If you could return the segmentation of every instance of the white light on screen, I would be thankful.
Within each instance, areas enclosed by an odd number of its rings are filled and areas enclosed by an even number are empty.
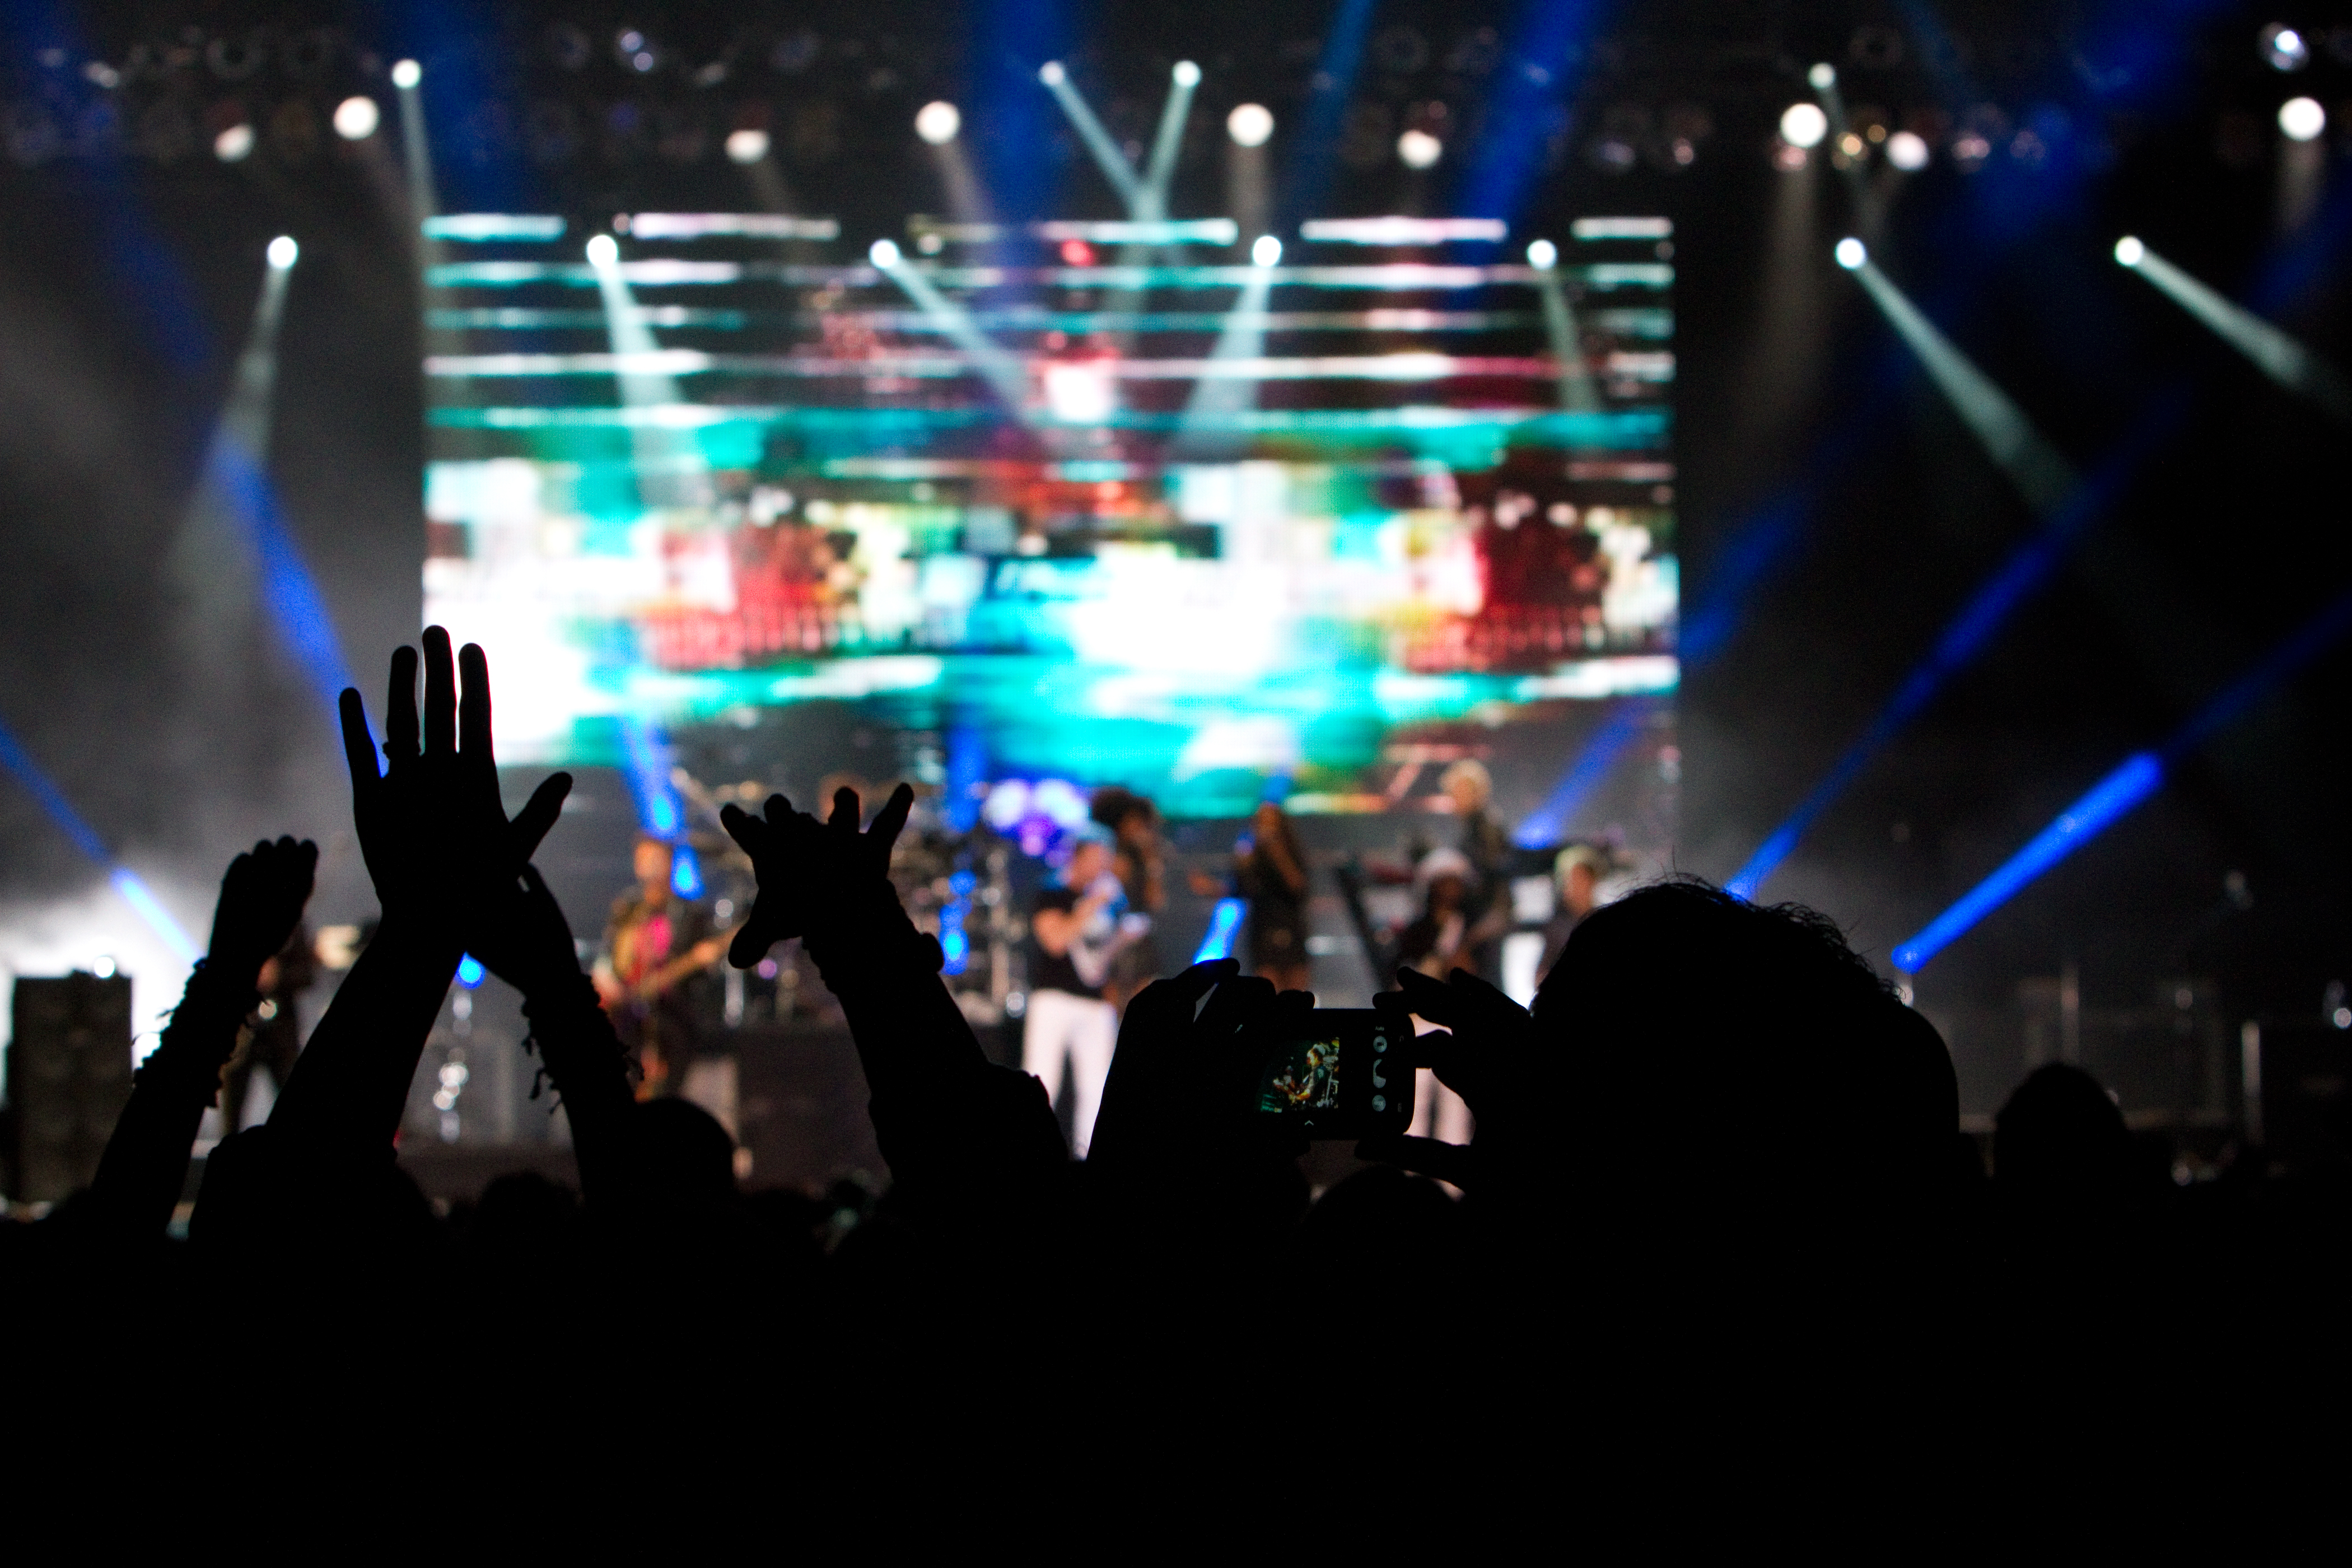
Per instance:
[[[1049,364],[1043,373],[1046,405],[1055,419],[1064,423],[1083,425],[1098,424],[1108,418],[1115,405],[1113,384],[1108,367],[1098,362],[1066,362]]]
[[[1549,270],[1556,265],[1558,258],[1557,246],[1548,239],[1539,238],[1529,243],[1527,252],[1527,258],[1530,266],[1540,270]]]
[[[251,154],[256,143],[256,132],[250,123],[240,123],[226,128],[217,134],[213,144],[216,158],[225,163],[238,163]]]
[[[1270,139],[1275,128],[1275,120],[1271,111],[1262,105],[1253,102],[1245,102],[1235,107],[1228,115],[1226,124],[1229,136],[1235,144],[1246,148],[1261,147]]]
[[[1900,131],[1889,137],[1885,147],[1888,162],[1896,169],[1908,173],[1925,168],[1930,160],[1931,151],[1925,138],[1908,131]]]
[[[1789,105],[1780,117],[1780,132],[1782,140],[1793,148],[1809,149],[1819,144],[1827,134],[1829,119],[1821,107],[1808,100]]]
[[[769,132],[755,128],[742,128],[730,132],[724,144],[726,154],[733,163],[742,165],[758,163],[768,155],[771,144]]]
[[[1189,88],[1196,86],[1201,79],[1201,71],[1197,64],[1190,60],[1181,60],[1176,62],[1171,70],[1171,79],[1177,87]]]
[[[267,248],[267,260],[272,268],[282,270],[292,268],[299,256],[299,244],[292,237],[282,235],[273,238]]]
[[[2115,260],[2126,267],[2137,267],[2146,256],[2145,245],[2135,237],[2126,236],[2118,239],[2114,248]]]
[[[1266,235],[1259,237],[1252,245],[1251,257],[1253,263],[1259,268],[1272,268],[1279,262],[1283,250],[1282,243],[1276,237]]]
[[[372,97],[358,95],[344,100],[334,111],[332,122],[338,135],[348,141],[362,141],[373,135],[379,127],[381,117],[379,106]]]
[[[1834,258],[1841,267],[1850,270],[1860,269],[1868,260],[1866,247],[1857,238],[1849,237],[1840,240],[1834,249]]]
[[[877,268],[887,269],[898,265],[901,258],[901,251],[895,242],[887,238],[878,238],[869,247],[869,258],[872,264]]]
[[[593,237],[585,243],[585,257],[592,266],[602,268],[616,264],[618,252],[616,241],[609,235],[600,234]]]
[[[421,80],[421,67],[415,59],[401,59],[391,68],[390,79],[395,87],[404,89],[415,89]]]

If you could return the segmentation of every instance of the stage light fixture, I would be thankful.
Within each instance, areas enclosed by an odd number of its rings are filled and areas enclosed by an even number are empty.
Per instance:
[[[1255,266],[1264,268],[1269,268],[1279,263],[1284,248],[1280,239],[1271,235],[1262,235],[1253,244],[1250,256]]]
[[[1837,84],[1837,73],[1833,66],[1826,62],[1819,62],[1809,68],[1807,75],[1808,84],[1817,91],[1827,91]]]
[[[1931,151],[1926,140],[1909,130],[1895,132],[1887,139],[1885,145],[1886,157],[1891,165],[1902,172],[1910,173],[1925,168],[1930,160]]]
[[[1062,64],[1056,60],[1048,60],[1039,68],[1038,78],[1041,83],[1049,87],[1059,86],[1066,80],[1066,73]]]
[[[214,150],[217,158],[224,163],[238,163],[249,156],[256,145],[256,132],[250,123],[242,122],[224,128],[215,138]]]
[[[358,95],[347,99],[338,105],[332,116],[332,122],[337,134],[348,141],[363,141],[374,134],[381,121],[381,109],[372,97]]]
[[[771,144],[770,134],[764,130],[754,128],[742,128],[730,132],[724,142],[725,154],[734,163],[743,165],[758,163],[768,155]]]
[[[1849,270],[1858,270],[1866,264],[1868,258],[1866,247],[1858,238],[1848,237],[1840,240],[1834,248],[1834,258],[1839,266]]]
[[[2282,132],[2292,141],[2299,142],[2311,142],[2322,134],[2326,125],[2326,111],[2316,100],[2305,95],[2285,100],[2278,111],[2277,122]]]
[[[2258,37],[2258,47],[2264,59],[2276,70],[2291,73],[2301,70],[2309,63],[2310,54],[2308,43],[2297,29],[2282,24],[2272,24],[2263,29]]]
[[[404,90],[416,89],[421,80],[421,68],[416,60],[404,58],[391,67],[390,79],[394,87]]]
[[[1789,105],[1780,119],[1780,133],[1783,142],[1794,148],[1808,150],[1819,144],[1827,134],[1829,127],[1828,116],[1818,105],[1808,100]]]
[[[613,266],[617,262],[618,253],[617,242],[609,235],[599,234],[591,237],[585,244],[585,258],[592,266],[601,268]]]
[[[1418,128],[1405,131],[1399,138],[1397,147],[1398,156],[1407,167],[1416,170],[1425,170],[1435,165],[1443,156],[1443,142],[1435,136]]]
[[[299,258],[299,244],[292,237],[281,235],[274,238],[268,246],[266,255],[269,266],[279,270],[290,268]]]
[[[875,267],[886,270],[897,267],[901,259],[901,251],[896,243],[887,238],[879,238],[873,242],[869,248],[869,259]]]
[[[936,146],[944,145],[954,141],[961,131],[961,112],[954,104],[942,100],[935,100],[923,106],[915,118],[914,125],[919,137],[926,143]]]
[[[1556,265],[1558,258],[1558,250],[1556,245],[1548,239],[1539,238],[1531,242],[1527,249],[1526,255],[1528,265],[1539,270],[1549,270]]]
[[[1202,73],[1197,64],[1190,60],[1180,60],[1171,68],[1171,79],[1175,85],[1183,88],[1196,87],[1201,79]]]
[[[2137,268],[2146,256],[2146,247],[2137,237],[2126,236],[2118,239],[2114,248],[2114,257],[2118,263],[2128,268]]]
[[[1275,128],[1275,119],[1269,109],[1254,102],[1247,102],[1237,106],[1229,113],[1226,123],[1229,137],[1237,145],[1246,148],[1261,147],[1269,140]]]

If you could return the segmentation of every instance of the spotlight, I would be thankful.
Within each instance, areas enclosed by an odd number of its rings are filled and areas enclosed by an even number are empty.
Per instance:
[[[390,79],[394,87],[404,90],[415,89],[421,80],[421,68],[415,60],[404,58],[393,65],[390,73]]]
[[[1251,257],[1254,265],[1263,268],[1271,268],[1278,263],[1283,252],[1282,241],[1271,235],[1265,235],[1258,237],[1252,245]]]
[[[2137,268],[2145,258],[2146,248],[2143,243],[2134,236],[2126,236],[2118,239],[2114,248],[2114,257],[2118,263],[2128,268]]]
[[[2298,30],[2284,25],[2273,24],[2263,29],[2258,37],[2258,48],[2268,64],[2280,72],[2301,71],[2310,61],[2309,45]]]
[[[241,122],[222,130],[214,140],[214,151],[220,161],[232,163],[241,162],[252,153],[256,144],[256,132],[250,123]]]
[[[1931,155],[1929,145],[1924,138],[1909,131],[1894,132],[1885,142],[1885,153],[1889,163],[1895,168],[1906,173],[1916,172],[1927,166]]]
[[[1789,105],[1780,119],[1780,138],[1790,146],[1801,149],[1810,149],[1819,144],[1827,134],[1829,124],[1827,116],[1818,105],[1808,100]]]
[[[1817,91],[1826,91],[1835,86],[1838,75],[1833,66],[1822,61],[1811,67],[1807,74],[1807,82]]]
[[[381,116],[379,107],[373,98],[362,95],[349,98],[337,106],[332,117],[333,128],[341,138],[351,141],[362,141],[373,135],[379,127]]]
[[[1049,87],[1058,86],[1066,79],[1066,71],[1058,60],[1048,60],[1038,70],[1038,80]]]
[[[1556,265],[1558,258],[1557,245],[1548,239],[1538,238],[1528,244],[1526,254],[1528,264],[1538,270],[1549,270]]]
[[[274,238],[267,247],[267,260],[271,268],[280,270],[289,269],[299,258],[299,243],[290,237],[282,235]]]
[[[2321,104],[2311,97],[2297,97],[2285,101],[2278,110],[2277,121],[2281,132],[2292,141],[2302,142],[2313,141],[2326,130],[2326,115]]]
[[[1834,248],[1834,258],[1839,266],[1849,270],[1856,270],[1862,268],[1868,259],[1866,247],[1857,238],[1849,237],[1840,240]]]
[[[946,144],[955,140],[961,130],[961,114],[956,106],[944,100],[935,100],[925,105],[915,117],[914,125],[919,137],[927,143],[937,146]]]
[[[590,264],[600,268],[612,266],[617,261],[618,250],[616,241],[609,235],[601,234],[592,237],[585,245],[585,256]]]
[[[1400,159],[1411,169],[1424,170],[1436,165],[1443,153],[1443,143],[1437,137],[1424,131],[1414,129],[1404,132],[1398,140],[1397,150]]]
[[[725,154],[734,163],[744,165],[757,163],[766,157],[770,150],[770,135],[764,129],[744,128],[730,132],[724,142]]]
[[[898,265],[901,259],[900,248],[889,238],[878,238],[869,247],[869,259],[876,268],[887,270]]]
[[[1260,147],[1269,140],[1275,128],[1275,120],[1272,112],[1261,104],[1247,102],[1237,106],[1229,113],[1226,123],[1229,136],[1235,144],[1246,148]]]
[[[1183,88],[1194,88],[1200,81],[1202,73],[1197,64],[1190,60],[1181,60],[1176,62],[1171,70],[1171,79],[1175,85]]]

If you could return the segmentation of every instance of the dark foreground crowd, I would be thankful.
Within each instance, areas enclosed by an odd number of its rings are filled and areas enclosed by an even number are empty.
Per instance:
[[[184,1244],[166,1235],[200,1119],[312,884],[312,846],[260,843],[226,874],[208,953],[138,1080],[92,1185],[39,1225],[0,1227],[0,1290],[16,1442],[149,1406],[257,1422],[278,1449],[236,1459],[243,1474],[361,1432],[607,1474],[623,1495],[672,1501],[699,1469],[768,1445],[802,1450],[793,1482],[814,1489],[929,1460],[1020,1478],[1044,1496],[1192,1475],[1183,1506],[1275,1507],[1360,1530],[1388,1504],[1423,1521],[1462,1503],[1454,1481],[1505,1479],[1523,1504],[1618,1473],[1654,1482],[1694,1456],[1873,1491],[1885,1473],[1916,1489],[1996,1454],[2016,1481],[2221,1444],[2283,1410],[2333,1406],[2347,1333],[2342,1191],[2244,1173],[2183,1192],[2142,1159],[2106,1094],[2072,1068],[2037,1072],[2001,1113],[1990,1180],[1958,1122],[1946,1046],[1818,915],[1753,906],[1694,880],[1647,887],[1582,922],[1528,1011],[1458,969],[1444,982],[1407,971],[1380,1004],[1443,1026],[1416,1047],[1476,1118],[1469,1147],[1398,1137],[1359,1149],[1373,1164],[1310,1201],[1296,1143],[1244,1111],[1259,1061],[1242,1028],[1312,1000],[1214,963],[1153,984],[1129,1005],[1087,1159],[1074,1163],[1040,1082],[987,1059],[886,874],[912,797],[902,786],[866,826],[846,790],[822,821],[777,798],[725,824],[757,866],[759,899],[730,956],[740,967],[797,937],[848,1016],[891,1184],[869,1218],[843,1233],[803,1194],[738,1193],[729,1135],[688,1101],[636,1099],[628,1059],[531,858],[570,786],[556,774],[509,820],[497,785],[485,659],[434,628],[415,651],[394,655],[383,771],[357,695],[342,698],[355,823],[383,918],[262,1123],[213,1151]],[[509,1176],[457,1220],[440,1221],[394,1163],[393,1140],[422,1049],[462,952],[516,985],[576,1149],[580,1191]]]

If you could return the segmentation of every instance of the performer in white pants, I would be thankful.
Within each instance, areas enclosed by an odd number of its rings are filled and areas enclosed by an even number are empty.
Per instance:
[[[1112,870],[1109,835],[1091,826],[1073,849],[1060,885],[1042,891],[1032,921],[1036,952],[1032,966],[1024,1037],[1023,1068],[1041,1079],[1050,1099],[1059,1100],[1066,1069],[1070,1079],[1074,1157],[1085,1158],[1114,1052],[1118,1024],[1117,1009],[1102,996],[1113,956],[1135,936],[1133,919],[1123,919],[1124,893]]]

